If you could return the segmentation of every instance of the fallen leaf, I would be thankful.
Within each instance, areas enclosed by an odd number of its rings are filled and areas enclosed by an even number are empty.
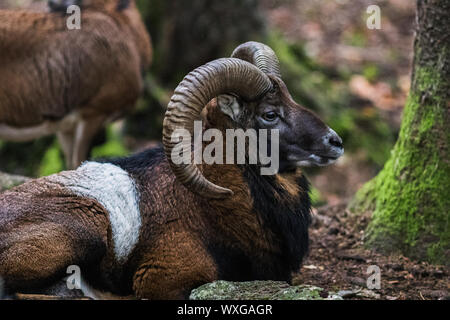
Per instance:
[[[306,265],[302,267],[305,269],[313,270],[318,269],[318,267],[314,265]]]

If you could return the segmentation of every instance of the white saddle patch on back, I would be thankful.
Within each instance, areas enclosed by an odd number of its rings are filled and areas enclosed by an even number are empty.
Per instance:
[[[118,262],[125,262],[128,256],[138,242],[141,224],[141,217],[139,207],[139,194],[134,182],[127,172],[117,166],[108,163],[86,162],[75,171],[68,171],[47,177],[50,181],[54,181],[62,185],[72,191],[75,195],[93,199],[99,202],[108,212],[114,246],[114,251]]]

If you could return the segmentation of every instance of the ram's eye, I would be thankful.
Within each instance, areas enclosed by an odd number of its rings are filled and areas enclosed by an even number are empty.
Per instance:
[[[268,112],[267,112],[262,115],[263,119],[270,122],[274,121],[278,118],[278,114],[276,112],[272,111]]]

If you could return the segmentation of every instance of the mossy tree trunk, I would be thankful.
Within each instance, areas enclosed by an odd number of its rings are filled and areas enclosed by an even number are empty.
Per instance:
[[[410,257],[437,263],[450,264],[450,194],[450,173],[448,148],[450,139],[450,11],[450,0],[417,0],[417,21],[411,91],[404,110],[402,124],[398,139],[389,159],[381,172],[358,192],[350,206],[356,212],[369,211],[373,212],[372,219],[366,231],[365,241],[368,246],[384,252],[400,252]]]

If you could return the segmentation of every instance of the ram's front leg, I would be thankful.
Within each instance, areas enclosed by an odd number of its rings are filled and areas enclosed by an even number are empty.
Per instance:
[[[68,164],[70,169],[75,169],[84,161],[88,158],[88,154],[91,143],[94,137],[100,130],[104,125],[108,116],[102,115],[80,120],[75,130],[73,138],[73,142],[72,158]]]
[[[58,132],[57,134],[58,140],[64,155],[66,163],[66,168],[71,169],[72,167],[72,161],[73,155],[75,130],[71,129],[73,130],[67,130]]]
[[[140,265],[133,278],[133,290],[138,298],[161,300],[176,300],[188,299],[191,290],[205,283],[211,282],[217,279],[217,269],[214,262],[201,242],[191,237],[185,233],[180,232],[167,237],[166,239],[160,241],[161,245],[157,246],[152,252],[151,256],[146,257],[146,261]]]

